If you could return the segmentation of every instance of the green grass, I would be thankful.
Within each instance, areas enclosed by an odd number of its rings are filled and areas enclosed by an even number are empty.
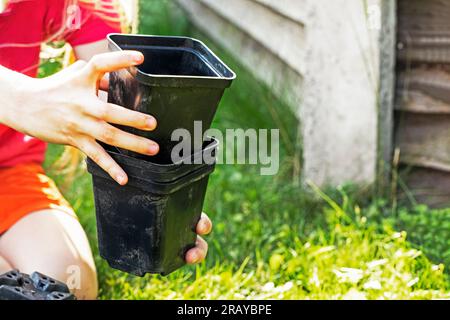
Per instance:
[[[207,260],[199,266],[188,266],[166,277],[156,276],[134,277],[112,269],[98,256],[91,179],[84,171],[64,193],[76,210],[92,244],[98,269],[102,299],[269,299],[343,299],[356,298],[379,299],[426,299],[450,297],[450,284],[447,267],[450,263],[450,210],[430,210],[422,206],[411,209],[403,206],[393,213],[387,200],[371,198],[356,188],[350,186],[324,192],[314,187],[309,191],[297,185],[298,150],[295,146],[297,121],[290,110],[272,96],[266,88],[253,79],[249,73],[224,53],[224,60],[238,73],[238,79],[225,95],[214,123],[215,128],[281,128],[283,132],[281,172],[275,177],[259,176],[258,167],[220,165],[211,177],[204,208],[214,221],[214,232],[207,238],[210,248]],[[141,18],[141,33],[194,35],[211,44],[191,28],[181,13],[173,8],[173,2],[154,1],[142,3]],[[62,151],[61,147],[52,145],[49,149],[46,165],[56,181],[61,183],[64,177],[51,170],[50,166]]]

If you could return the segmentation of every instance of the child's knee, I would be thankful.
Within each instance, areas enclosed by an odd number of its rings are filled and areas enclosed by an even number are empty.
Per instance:
[[[6,273],[12,269],[12,267],[0,254],[0,274]]]
[[[37,271],[67,284],[79,299],[95,299],[98,291],[96,270],[91,250],[85,234],[79,222],[71,216],[55,210],[43,210],[26,216],[13,226],[2,238],[2,252],[14,268],[16,268],[25,273],[30,273]]]
[[[82,274],[81,279],[81,285],[79,289],[74,290],[74,294],[76,295],[78,299],[93,300],[97,298],[98,292],[98,284],[97,275],[95,267],[92,267],[84,263],[81,270]]]
[[[66,284],[70,290],[78,299],[85,300],[92,300],[97,298],[98,288],[97,275],[95,267],[96,266],[77,255],[68,254],[68,251],[58,252],[60,253],[55,252],[55,255],[48,259],[44,259],[36,263],[31,264],[25,268],[22,266],[23,272],[30,273],[36,271],[53,278]]]

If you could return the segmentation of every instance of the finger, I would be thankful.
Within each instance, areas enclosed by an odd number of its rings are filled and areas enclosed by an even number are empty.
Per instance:
[[[72,64],[68,66],[65,70],[80,70],[86,66],[87,64],[87,62],[83,60],[77,60]]]
[[[125,68],[138,65],[142,63],[144,59],[143,53],[136,51],[118,51],[116,52],[111,52],[107,53],[99,54],[93,57],[88,63],[85,68],[86,75],[96,81],[106,73],[119,70]]]
[[[83,133],[88,135],[95,139],[103,142],[107,144],[132,151],[142,154],[151,156],[156,155],[159,151],[159,147],[157,143],[148,139],[131,134],[123,131],[103,121],[89,121],[83,128]]]
[[[128,181],[128,178],[126,174],[123,170],[101,146],[94,140],[89,139],[85,139],[78,143],[77,147],[104,170],[118,183],[121,185],[125,185]]]
[[[109,73],[106,73],[101,79],[99,83],[99,89],[104,91],[108,91],[109,89]]]
[[[208,251],[208,245],[206,241],[204,240],[199,236],[197,238],[196,245],[195,247],[189,250],[186,254],[185,259],[188,264],[195,264],[200,262],[205,259]]]
[[[68,73],[68,71],[74,71],[83,69],[87,64],[85,61],[81,60],[77,60],[76,62],[65,68],[59,72],[56,73],[51,76],[52,79],[58,81],[59,78],[65,77]]]
[[[200,235],[206,235],[210,233],[212,229],[212,223],[208,216],[204,213],[202,213],[201,217],[196,227],[196,233]]]
[[[142,130],[151,131],[155,129],[157,125],[156,119],[152,116],[148,115],[135,111],[113,104],[109,103],[105,103],[97,99],[86,111],[87,114],[103,120],[109,123],[112,123],[136,128]]]
[[[206,256],[206,254],[208,250],[208,244],[201,236],[197,236],[196,247],[197,248],[200,250],[204,251]]]

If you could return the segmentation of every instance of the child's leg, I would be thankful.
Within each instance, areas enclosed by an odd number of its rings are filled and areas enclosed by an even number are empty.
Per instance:
[[[0,257],[0,275],[7,272],[12,270],[13,269],[7,261],[1,256]]]
[[[37,271],[64,282],[68,285],[79,299],[95,299],[97,294],[97,276],[92,254],[87,238],[79,222],[73,217],[61,211],[49,209],[36,212],[28,215],[21,219],[0,238],[0,254],[14,267],[25,273]]]

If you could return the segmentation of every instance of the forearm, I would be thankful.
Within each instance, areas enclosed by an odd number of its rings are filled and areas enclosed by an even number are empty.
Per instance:
[[[24,104],[28,94],[26,89],[33,89],[29,86],[30,81],[37,80],[9,69],[0,65],[0,123],[11,127],[15,127],[11,118],[15,113],[17,115],[16,107]],[[94,55],[108,51],[107,50],[107,41],[105,40],[100,41],[85,45],[81,45],[74,48],[77,59],[89,61]]]
[[[29,86],[29,82],[34,79],[27,76],[9,69],[0,65],[0,123],[12,127],[12,115],[18,111],[15,111],[16,106],[26,103],[24,100],[26,95],[24,89]]]

